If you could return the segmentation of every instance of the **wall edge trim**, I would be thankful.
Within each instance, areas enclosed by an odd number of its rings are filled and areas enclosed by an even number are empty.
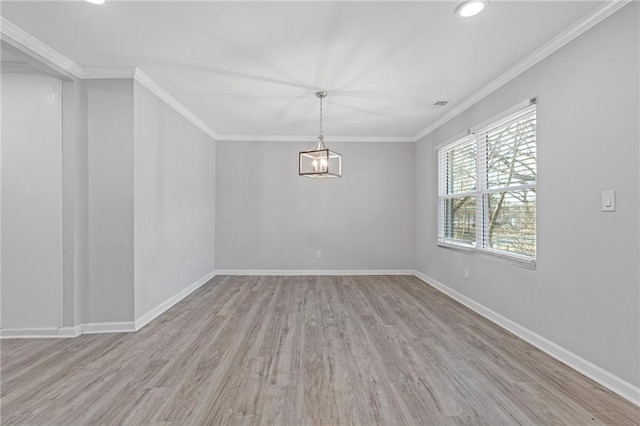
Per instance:
[[[368,275],[372,276],[393,275],[407,275],[411,276],[415,274],[414,270],[395,269],[373,270],[291,270],[287,269],[267,270],[247,269],[237,270],[216,270],[216,275],[233,275],[256,276],[311,276],[315,275],[322,276],[331,276]]]
[[[158,97],[177,112],[201,130],[215,141],[219,139],[219,136],[207,125],[199,118],[188,109],[167,91],[153,80],[141,70],[139,68],[135,68],[134,75],[134,80],[140,83],[144,87]]]
[[[416,270],[414,275],[422,281],[453,299],[504,329],[510,332],[564,364],[606,388],[637,406],[640,406],[640,388],[619,377],[540,335],[488,308],[442,283]]]
[[[134,325],[133,321],[124,321],[120,322],[107,322],[87,323],[80,325],[81,334],[88,334],[111,333],[120,333],[131,332],[135,331]]]
[[[216,276],[216,272],[214,271],[207,274],[206,275],[171,297],[166,300],[139,317],[135,319],[134,323],[135,331],[139,330],[161,315],[182,300],[208,282]]]
[[[0,330],[0,339],[19,338],[72,338],[84,334],[111,333],[131,332],[134,331],[134,323],[131,321],[126,321],[122,322],[109,322],[87,323],[71,327],[33,328],[9,329],[4,329]]]
[[[0,330],[0,336],[2,339],[11,338],[51,338],[66,337],[59,334],[59,328],[53,327],[43,327],[41,328],[30,328],[8,329],[4,328]]]
[[[413,136],[413,140],[417,142],[458,115],[528,70],[541,61],[557,51],[632,1],[630,0],[614,0],[597,7],[565,30],[560,33],[484,86],[479,90],[456,105],[441,117]]]
[[[304,143],[311,143],[317,141],[317,136],[303,135],[251,135],[227,134],[225,135],[218,135],[217,141],[224,142],[281,142]],[[327,138],[327,143],[351,143],[355,142],[378,143],[413,143],[417,141],[412,137],[394,136],[347,136],[333,135]]]
[[[102,322],[86,323],[68,327],[64,327],[8,329],[0,329],[0,339],[19,338],[72,338],[84,334],[125,333],[138,331],[183,299],[203,285],[210,281],[215,276],[215,272],[211,272],[170,298],[163,302],[140,317],[133,321],[113,322]]]
[[[307,142],[313,140],[310,136],[242,135],[219,135],[163,88],[149,77],[137,67],[82,67],[41,41],[0,16],[0,38],[21,51],[70,76],[85,79],[116,78],[132,78],[149,90],[213,139],[224,141],[269,141],[278,140]],[[344,136],[333,139],[345,142],[375,141],[382,142],[417,142],[424,137],[529,69],[632,1],[630,0],[614,0],[597,7],[572,25],[480,89],[456,105],[444,115],[413,136],[381,137],[360,137]]]
[[[51,47],[25,31],[5,18],[0,16],[0,39],[29,56],[42,62],[46,65],[68,77],[73,77],[80,78],[83,72],[82,67]]]

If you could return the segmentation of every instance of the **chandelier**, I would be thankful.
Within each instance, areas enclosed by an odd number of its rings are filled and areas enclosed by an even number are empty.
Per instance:
[[[323,130],[323,99],[327,96],[327,92],[316,92],[315,94],[320,100],[320,122],[318,138],[318,142],[311,150],[299,152],[299,175],[312,178],[318,178],[341,177],[342,166],[341,165],[341,155],[327,148],[324,141]]]

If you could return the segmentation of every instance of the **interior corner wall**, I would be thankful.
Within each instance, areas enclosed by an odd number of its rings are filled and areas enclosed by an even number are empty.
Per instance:
[[[343,155],[343,176],[338,179],[311,179],[298,176],[298,152],[309,148],[310,143],[272,142],[217,142],[216,267],[220,270],[414,270],[414,143],[332,143],[328,137],[328,146]],[[321,250],[321,257],[316,257],[316,250]]]
[[[2,148],[1,207],[2,231],[1,235],[2,255],[1,276],[2,284],[2,331],[54,330],[61,326],[62,306],[62,146],[61,131],[60,82],[57,78],[41,74],[20,74],[2,73]]]
[[[87,144],[83,134],[84,123],[82,111],[82,82],[78,79],[62,81],[62,189],[63,199],[62,203],[63,225],[63,304],[62,327],[74,327],[82,323],[81,312],[81,284],[87,281],[88,252],[87,245],[88,238],[87,189]]]
[[[216,172],[215,141],[162,100],[139,83],[134,82],[134,127],[135,131],[134,172],[135,294],[135,318],[138,319],[182,292],[198,285],[203,278],[212,275],[215,269],[215,220]]]
[[[416,147],[416,264],[420,272],[636,386],[640,386],[639,231],[640,159],[639,56],[639,3],[632,2],[523,74],[419,141]],[[538,243],[537,270],[530,270],[437,246],[437,157],[434,147],[527,98],[538,95],[538,164],[537,209]],[[601,211],[602,190],[616,190],[617,211],[609,214]],[[464,267],[470,270],[469,280],[464,279]]]
[[[82,292],[83,323],[95,323],[129,322],[134,320],[134,244],[133,217],[134,192],[133,181],[133,116],[133,79],[98,79],[83,81],[83,100],[86,107],[86,128],[88,148],[88,280]]]

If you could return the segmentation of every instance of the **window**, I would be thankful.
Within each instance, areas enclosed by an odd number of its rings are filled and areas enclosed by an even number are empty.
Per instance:
[[[438,149],[439,168],[438,217],[438,240],[441,245],[466,248],[503,257],[533,266],[536,258],[536,177],[537,173],[536,132],[536,107],[534,99],[525,107],[519,106],[518,111],[487,125],[452,143]]]

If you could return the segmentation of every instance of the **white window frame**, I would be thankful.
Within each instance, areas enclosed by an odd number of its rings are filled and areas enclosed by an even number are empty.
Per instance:
[[[518,104],[498,115],[478,125],[461,135],[435,147],[438,162],[437,227],[437,242],[438,246],[475,254],[529,268],[535,270],[537,255],[537,201],[536,205],[536,255],[532,257],[489,248],[485,237],[488,225],[487,221],[490,216],[489,207],[484,201],[484,197],[488,194],[533,189],[537,188],[537,173],[536,181],[528,184],[487,189],[487,172],[486,167],[479,159],[484,158],[486,150],[486,133],[490,130],[537,110],[537,98],[531,98]],[[446,192],[447,183],[442,170],[442,155],[459,145],[470,142],[470,138],[476,142],[476,187],[474,191],[451,194]],[[443,227],[440,221],[445,220],[442,200],[460,198],[465,196],[474,196],[476,201],[476,229],[475,242],[470,244],[446,238],[441,234]],[[536,147],[538,134],[536,129]]]

